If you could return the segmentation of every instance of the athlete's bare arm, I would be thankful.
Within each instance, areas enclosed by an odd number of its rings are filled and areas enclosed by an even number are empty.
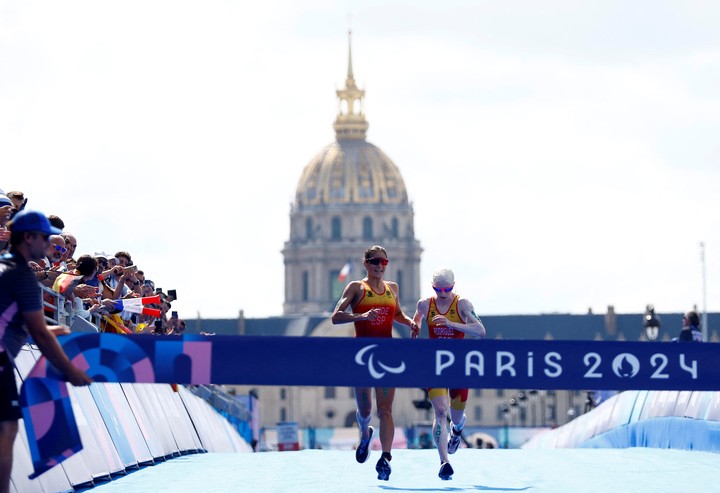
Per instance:
[[[473,305],[469,300],[462,298],[458,299],[458,310],[463,320],[465,320],[465,324],[452,324],[453,328],[477,337],[485,337],[486,331],[482,321],[475,315]]]
[[[418,301],[413,319],[418,330],[412,332],[412,338],[418,338],[422,321],[428,311],[429,305],[429,298],[425,298]]]
[[[411,330],[411,334],[419,330],[419,329],[413,320],[404,313],[400,305],[399,286],[394,282],[386,281],[389,287],[395,296],[396,304],[394,320],[404,325],[408,326]]]
[[[347,311],[348,307],[353,307],[361,300],[363,289],[362,281],[351,281],[345,288],[341,297],[336,306],[332,316],[332,324],[339,324],[348,323],[363,320],[374,320],[379,315],[380,309],[374,308],[361,314],[357,314]]]

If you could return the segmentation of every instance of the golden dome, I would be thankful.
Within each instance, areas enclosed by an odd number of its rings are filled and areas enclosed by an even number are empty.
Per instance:
[[[336,132],[336,141],[326,147],[307,164],[298,183],[295,202],[297,206],[327,205],[334,204],[408,204],[407,190],[398,167],[376,146],[366,141],[366,132],[369,126],[362,109],[362,105],[365,92],[357,87],[353,76],[351,47],[350,46],[348,69],[345,88],[336,91],[339,102],[339,111],[333,126]]]
[[[329,204],[350,204],[357,203],[380,204],[404,204],[408,202],[407,191],[398,167],[376,146],[363,140],[353,139],[343,139],[329,145],[313,158],[305,168],[299,181],[296,196],[296,205],[303,206]]]

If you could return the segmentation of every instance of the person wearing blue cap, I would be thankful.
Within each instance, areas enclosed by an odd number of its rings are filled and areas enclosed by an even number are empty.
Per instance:
[[[85,372],[73,365],[56,339],[55,334],[69,333],[68,327],[49,329],[45,321],[40,287],[33,272],[28,265],[28,261],[38,261],[43,257],[48,244],[49,236],[61,233],[58,229],[51,226],[46,216],[38,211],[24,210],[16,214],[8,224],[10,232],[10,252],[0,256],[0,493],[9,491],[13,457],[13,446],[18,430],[18,421],[21,417],[13,361],[30,335],[43,354],[73,385],[81,386],[90,384],[92,380]]]

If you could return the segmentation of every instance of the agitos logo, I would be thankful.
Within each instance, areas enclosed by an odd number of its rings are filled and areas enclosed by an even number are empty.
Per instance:
[[[375,353],[370,351],[378,345],[376,344],[371,344],[363,348],[356,353],[355,360],[356,363],[361,366],[367,366],[371,376],[376,379],[380,379],[385,376],[386,372],[394,374],[400,374],[404,372],[406,368],[405,362],[401,362],[399,366],[395,367],[388,366],[378,359],[376,362]],[[368,355],[366,360],[366,354]]]

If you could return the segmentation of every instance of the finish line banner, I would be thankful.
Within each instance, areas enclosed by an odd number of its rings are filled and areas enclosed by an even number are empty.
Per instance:
[[[170,336],[99,334],[81,333],[58,337],[59,342],[73,363],[99,382],[264,385],[487,388],[524,389],[635,390],[720,390],[719,345],[714,343],[675,343],[520,340],[453,340],[292,337],[203,336],[198,335]],[[83,449],[63,375],[42,357],[25,380],[21,389],[21,404],[35,471],[31,479]]]

